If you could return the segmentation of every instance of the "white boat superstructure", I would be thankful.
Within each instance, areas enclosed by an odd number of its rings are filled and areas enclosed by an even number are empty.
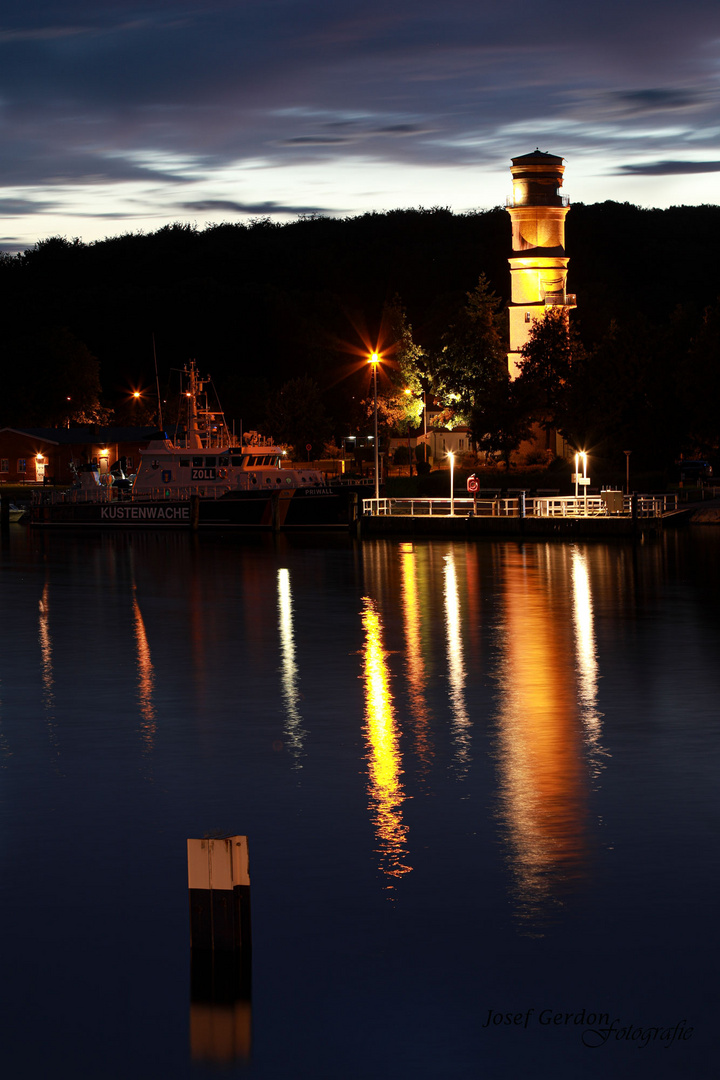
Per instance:
[[[152,441],[140,454],[140,463],[132,488],[133,497],[162,493],[166,497],[196,494],[202,497],[218,497],[235,492],[267,492],[305,488],[326,488],[322,473],[312,469],[282,468],[283,449],[275,445],[233,446],[222,410],[209,408],[203,395],[206,380],[198,376],[195,363],[191,362],[184,372],[187,383],[185,394],[188,409],[186,445],[178,445],[170,439]]]
[[[325,488],[325,482],[321,473],[313,469],[281,467],[283,452],[279,446],[263,446],[208,448],[179,448],[170,440],[158,440],[150,443],[140,456],[140,463],[132,489],[133,496],[153,495],[161,491],[167,495],[197,494],[201,496],[217,497],[234,492],[266,492],[302,488]]]

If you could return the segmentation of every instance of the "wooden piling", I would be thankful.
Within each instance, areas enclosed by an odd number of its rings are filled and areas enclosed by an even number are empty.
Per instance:
[[[192,948],[235,950],[250,948],[250,888],[248,846],[247,837],[237,835],[220,838],[188,839],[187,844],[189,897],[190,901],[191,943]]]
[[[187,850],[191,945],[190,1046],[193,1059],[227,1063],[249,1057],[251,1041],[251,951],[249,863],[247,837],[236,835],[217,838],[187,839]]]

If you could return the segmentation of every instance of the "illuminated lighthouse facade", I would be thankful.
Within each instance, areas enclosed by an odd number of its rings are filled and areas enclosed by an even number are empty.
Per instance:
[[[509,308],[509,329],[510,349],[508,360],[510,377],[515,378],[519,373],[520,350],[527,341],[534,321],[542,318],[549,307],[568,309],[576,306],[576,297],[566,291],[568,259],[565,253],[565,217],[569,209],[569,200],[560,193],[564,171],[563,158],[537,150],[532,153],[512,159],[513,194],[506,206],[512,221],[512,255],[509,260],[511,275],[511,302]]]

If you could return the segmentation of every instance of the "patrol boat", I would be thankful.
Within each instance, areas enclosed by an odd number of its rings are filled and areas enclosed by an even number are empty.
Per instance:
[[[352,506],[347,495],[332,491],[319,471],[310,468],[282,467],[283,448],[268,442],[242,446],[234,445],[221,410],[209,410],[203,391],[208,379],[199,378],[194,360],[184,371],[188,412],[186,437],[177,443],[166,436],[152,441],[140,453],[140,464],[130,486],[125,476],[108,483],[93,468],[84,470],[71,490],[56,497],[41,493],[31,512],[32,525],[62,525],[239,527],[249,529],[278,529],[347,526]]]

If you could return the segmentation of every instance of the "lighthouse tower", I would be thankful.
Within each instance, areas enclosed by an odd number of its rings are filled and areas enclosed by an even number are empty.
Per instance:
[[[519,372],[520,350],[528,339],[533,321],[542,318],[547,307],[571,308],[576,306],[576,297],[566,292],[568,258],[565,254],[565,217],[569,208],[569,200],[560,194],[564,169],[563,158],[537,150],[532,153],[512,159],[513,196],[508,200],[507,208],[512,220],[512,256],[509,260],[511,273],[511,293],[509,334],[510,346],[508,361],[510,377],[515,378]]]

